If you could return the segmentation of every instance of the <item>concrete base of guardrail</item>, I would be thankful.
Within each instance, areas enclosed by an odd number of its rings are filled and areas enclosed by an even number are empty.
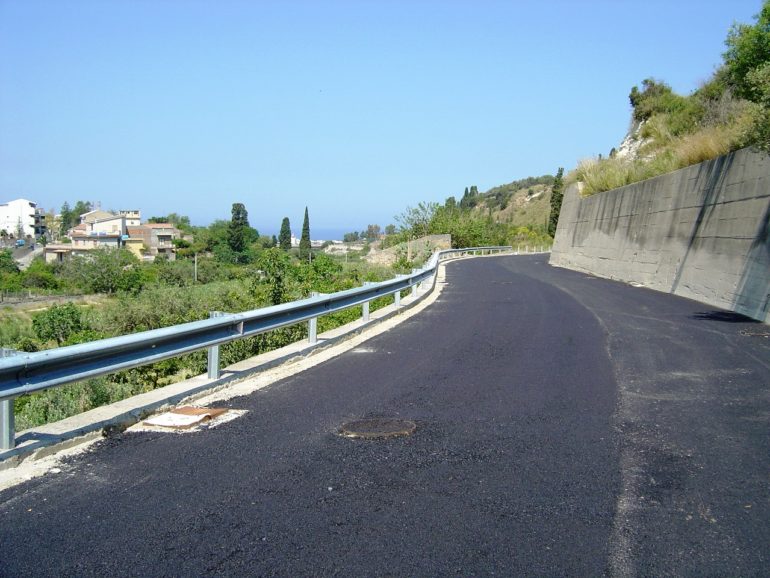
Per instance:
[[[352,338],[369,328],[412,308],[429,295],[437,295],[436,286],[440,289],[444,281],[444,268],[440,267],[435,284],[425,290],[402,297],[398,308],[391,305],[371,313],[368,321],[358,320],[319,335],[316,343],[311,344],[304,340],[248,359],[223,369],[219,378],[213,380],[204,374],[49,424],[17,433],[16,445],[13,449],[0,451],[0,470],[12,468],[27,460],[37,460],[76,446],[122,431],[152,414],[185,401],[190,402],[197,398],[253,377],[258,374],[272,368],[306,358],[330,347]]]

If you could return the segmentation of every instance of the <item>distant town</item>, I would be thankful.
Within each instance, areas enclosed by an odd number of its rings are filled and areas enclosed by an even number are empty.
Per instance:
[[[109,248],[123,248],[129,250],[141,260],[151,261],[160,255],[170,260],[174,260],[179,241],[193,242],[192,236],[168,222],[142,222],[141,210],[136,209],[107,211],[97,208],[78,215],[72,226],[63,230],[61,214],[48,214],[33,201],[20,198],[0,204],[0,248],[27,248],[43,254],[46,263],[62,262],[73,256],[83,256],[95,250]],[[342,244],[342,241],[311,240],[311,247],[318,248],[332,244]],[[299,247],[300,239],[291,233],[291,247]]]

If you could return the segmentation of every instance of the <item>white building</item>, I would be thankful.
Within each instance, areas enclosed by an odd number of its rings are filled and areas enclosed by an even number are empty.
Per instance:
[[[141,226],[141,210],[119,210],[118,214],[125,217],[127,227],[137,227]]]
[[[33,237],[45,233],[45,218],[43,212],[37,208],[37,204],[25,199],[17,199],[0,205],[0,230],[5,230],[8,236],[18,237],[20,227],[23,233],[23,237]]]

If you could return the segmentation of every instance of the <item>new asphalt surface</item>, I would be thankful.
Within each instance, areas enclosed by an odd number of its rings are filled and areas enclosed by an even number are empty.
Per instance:
[[[446,287],[436,302],[401,325],[328,362],[222,406],[248,410],[243,417],[207,431],[182,435],[150,432],[116,434],[54,472],[0,493],[0,576],[561,576],[770,575],[770,327],[695,302],[547,266],[547,256],[505,256],[448,263]],[[381,440],[354,440],[337,435],[343,422],[364,417],[405,418],[418,423],[412,436]]]

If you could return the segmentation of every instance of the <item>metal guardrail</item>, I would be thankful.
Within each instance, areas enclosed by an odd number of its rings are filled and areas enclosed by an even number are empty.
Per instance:
[[[0,449],[14,448],[14,427],[13,398],[20,396],[102,375],[145,365],[208,348],[208,376],[213,379],[219,378],[219,345],[302,322],[309,321],[309,341],[315,343],[318,317],[362,304],[364,321],[368,320],[369,301],[395,293],[395,306],[400,307],[400,297],[403,290],[411,288],[416,296],[418,285],[435,276],[440,260],[460,254],[487,254],[511,251],[511,247],[494,246],[447,250],[434,253],[424,268],[415,270],[410,274],[332,294],[314,295],[308,298],[284,304],[233,314],[214,312],[209,319],[33,353],[22,353],[0,360]]]

